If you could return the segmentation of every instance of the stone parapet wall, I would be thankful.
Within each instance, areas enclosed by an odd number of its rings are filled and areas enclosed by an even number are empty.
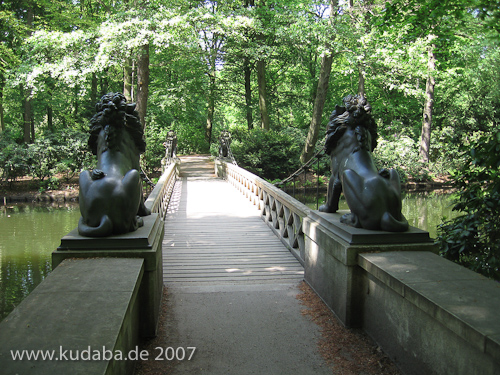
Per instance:
[[[395,252],[359,254],[359,264],[361,268],[361,292],[359,296],[362,307],[362,326],[367,333],[375,339],[396,362],[406,374],[500,374],[500,321],[498,313],[500,309],[500,284],[431,253],[430,252]]]
[[[144,269],[144,259],[95,258],[97,259],[69,259],[64,261],[25,299],[0,323],[0,373],[5,374],[94,374],[133,374],[135,361],[124,360],[138,344],[140,335],[140,292]],[[23,361],[18,356],[23,354]],[[32,360],[26,359],[29,354]]]

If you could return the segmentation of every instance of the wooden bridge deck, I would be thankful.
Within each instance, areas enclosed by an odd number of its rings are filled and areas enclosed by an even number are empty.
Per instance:
[[[303,268],[293,255],[289,252],[261,219],[257,208],[244,198],[242,194],[225,181],[215,177],[213,165],[207,165],[207,157],[190,157],[182,159],[180,179],[176,183],[165,222],[165,236],[163,244],[164,272],[164,283],[169,286],[182,286],[200,284],[281,282],[285,280],[298,282],[303,279]]]

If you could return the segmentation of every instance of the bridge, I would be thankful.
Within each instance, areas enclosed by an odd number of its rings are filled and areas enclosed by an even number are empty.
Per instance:
[[[301,315],[302,307],[296,297],[299,283],[303,280],[304,268],[260,217],[260,210],[230,184],[215,175],[214,164],[205,156],[181,157],[179,178],[175,184],[166,216],[163,246],[164,283],[168,291],[166,342],[173,347],[195,346],[198,351],[192,361],[184,361],[177,364],[176,372],[184,374],[231,374],[269,373],[331,374],[330,370],[317,352],[318,327]]]
[[[323,214],[310,209],[262,179],[224,159],[211,162],[205,156],[190,156],[166,164],[162,176],[145,203],[153,213],[136,232],[102,239],[79,238],[75,229],[61,240],[61,245],[53,254],[53,271],[0,325],[0,364],[6,373],[42,374],[46,373],[129,374],[134,373],[134,361],[114,357],[96,361],[12,361],[8,354],[13,349],[59,349],[111,348],[116,353],[132,353],[142,338],[156,337],[149,364],[159,355],[180,359],[173,370],[177,374],[280,374],[284,373],[321,374],[333,373],[317,352],[318,327],[300,314],[302,307],[297,300],[298,284],[304,279],[344,326],[363,328],[406,374],[500,374],[500,323],[498,319],[500,288],[496,283],[439,257],[428,233],[414,228],[404,233],[375,232],[340,225],[339,214]],[[170,368],[172,361],[154,361],[157,368]],[[186,359],[196,347],[192,360]],[[163,319],[158,315],[163,303]],[[148,374],[144,366],[140,373]]]

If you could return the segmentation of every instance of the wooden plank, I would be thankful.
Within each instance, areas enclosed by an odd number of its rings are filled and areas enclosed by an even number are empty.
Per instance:
[[[165,221],[165,236],[163,242],[164,282],[169,286],[184,286],[194,283],[198,284],[253,283],[269,283],[303,279],[303,268],[295,258],[260,218],[260,211],[234,187],[223,180],[208,176],[209,168],[205,166],[201,170],[200,174],[196,175],[197,162],[190,161],[187,166],[181,162],[181,179],[176,182]]]

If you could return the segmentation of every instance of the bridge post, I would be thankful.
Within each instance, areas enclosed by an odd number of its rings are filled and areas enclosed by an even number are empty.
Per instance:
[[[305,280],[323,300],[346,327],[358,327],[362,309],[359,305],[361,289],[360,269],[358,265],[358,254],[363,253],[395,251],[438,251],[427,231],[412,227],[406,232],[392,232],[372,231],[340,224],[340,218],[346,211],[333,214],[328,214],[317,211],[310,211],[309,215],[304,220],[305,248]]]
[[[144,258],[145,267],[144,274],[139,293],[141,321],[140,332],[142,337],[156,337],[158,326],[160,305],[162,296],[163,284],[162,243],[164,232],[164,225],[158,214],[154,213],[149,216],[144,217],[144,226],[135,231],[120,235],[101,238],[85,237],[79,235],[76,228],[61,239],[61,245],[52,254],[53,270],[64,260],[70,258],[104,258],[108,257],[119,258]]]

